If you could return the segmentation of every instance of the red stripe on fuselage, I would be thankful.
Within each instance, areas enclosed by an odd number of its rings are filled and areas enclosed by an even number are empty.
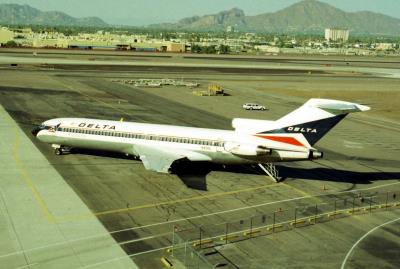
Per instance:
[[[262,135],[258,134],[254,136],[256,136],[262,138],[271,140],[275,141],[289,144],[297,146],[304,146],[301,142],[296,139],[297,138],[291,137],[280,136]]]

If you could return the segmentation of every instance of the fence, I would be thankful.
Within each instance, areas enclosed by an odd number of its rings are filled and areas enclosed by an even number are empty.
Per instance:
[[[175,227],[173,233],[171,255],[175,261],[178,261],[187,268],[213,268],[217,267],[232,268],[236,268],[235,265],[230,263],[222,254],[218,252],[218,247],[223,245],[270,234],[325,222],[358,214],[362,214],[371,213],[378,210],[387,210],[396,208],[400,208],[400,192],[384,192],[386,193],[363,194],[359,193],[343,198],[334,197],[330,198],[325,202],[285,209],[279,208],[275,211],[268,213],[255,215],[224,223],[207,225],[194,228],[186,229]]]

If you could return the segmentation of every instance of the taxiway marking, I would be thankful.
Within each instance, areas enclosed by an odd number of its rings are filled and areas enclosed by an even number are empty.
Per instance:
[[[5,117],[0,114],[2,118],[9,122],[9,124],[13,127],[15,134],[15,139],[12,148],[12,156],[19,171],[21,177],[25,183],[29,188],[33,194],[34,197],[41,210],[47,219],[51,223],[55,223],[55,219],[49,210],[43,198],[33,182],[33,180],[28,173],[18,155],[18,149],[20,146],[20,133],[22,132],[17,125],[15,121],[14,123],[9,117]],[[0,112],[7,113],[2,107]]]
[[[115,234],[120,232],[131,231],[141,229],[168,224],[180,222],[195,219],[207,217],[209,216],[223,214],[262,206],[284,202],[299,200],[310,198],[310,196],[306,197],[298,197],[287,199],[269,202],[248,206],[227,210],[221,211],[189,217],[166,221],[165,222],[153,223],[145,225],[122,229],[108,232],[111,234]],[[0,255],[0,259],[5,258],[10,256],[28,252],[35,251],[42,249],[55,247],[76,242],[98,238],[105,236],[103,233],[99,235],[95,235],[84,237],[74,239],[67,242],[60,242],[29,249],[22,251],[18,251]],[[365,191],[384,187],[396,185],[400,184],[400,181],[396,182],[360,189],[344,191],[335,193],[335,192],[326,193],[324,194],[311,196],[312,197],[322,197],[334,194],[339,194],[350,193],[360,191]],[[154,237],[158,237],[155,234]],[[148,237],[152,238],[153,236]]]
[[[396,222],[400,220],[400,216],[399,218],[392,220],[389,221],[379,225],[370,230],[366,233],[355,243],[353,245],[346,255],[342,263],[341,268],[341,269],[345,269],[344,268],[348,259],[355,248],[360,242],[370,234],[374,232],[376,230],[382,227],[392,223]]]
[[[77,92],[82,95],[97,102],[109,107],[117,111],[118,112],[123,114],[127,116],[130,116],[130,114],[123,110],[119,108],[114,106],[114,105],[107,103],[97,98],[84,93],[80,90],[71,86],[64,82],[60,80],[59,82],[61,82],[64,86],[72,91]]]
[[[81,218],[84,218],[96,216],[100,216],[119,213],[132,211],[142,209],[150,208],[159,206],[168,205],[193,201],[224,196],[253,191],[269,188],[277,187],[281,186],[285,186],[287,185],[273,184],[264,185],[238,190],[225,192],[221,192],[212,194],[204,195],[193,196],[185,198],[161,202],[145,204],[133,207],[116,209],[98,212],[92,212],[91,214],[64,216],[56,219],[62,221],[69,220],[73,220]]]

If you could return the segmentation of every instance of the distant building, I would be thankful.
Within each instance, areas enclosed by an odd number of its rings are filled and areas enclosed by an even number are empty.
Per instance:
[[[254,46],[254,48],[255,49],[261,52],[267,53],[276,54],[280,53],[281,49],[277,47],[273,46],[263,45],[258,45]]]
[[[328,29],[325,29],[325,39],[328,41],[338,41],[347,42],[349,37],[349,30],[345,29],[330,28],[326,28]]]
[[[185,52],[186,50],[186,48],[185,43],[168,42],[166,45],[167,51],[170,52]]]
[[[226,32],[230,33],[234,32],[235,28],[234,30],[234,26],[228,25],[226,28]]]
[[[375,49],[378,50],[390,50],[395,48],[395,44],[391,43],[376,43],[375,45]]]
[[[14,38],[14,32],[9,30],[9,29],[5,27],[1,27],[0,30],[0,47],[2,43],[3,44],[7,44],[6,43],[13,40]]]

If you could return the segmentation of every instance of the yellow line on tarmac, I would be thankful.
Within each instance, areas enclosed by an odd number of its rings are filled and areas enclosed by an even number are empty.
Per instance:
[[[17,126],[15,122],[11,122],[11,120],[7,118],[8,121],[13,125],[15,133],[15,139],[12,150],[12,156],[16,164],[16,167],[19,169],[21,177],[23,180],[28,186],[32,192],[41,210],[46,217],[49,222],[51,223],[55,223],[55,220],[53,216],[49,210],[45,202],[37,189],[34,184],[32,179],[29,175],[21,161],[18,156],[18,152],[17,151],[19,147],[20,143],[20,131]]]
[[[301,194],[305,196],[312,196],[312,195],[300,189],[290,185],[287,183],[282,182],[282,184]]]
[[[69,220],[83,218],[88,218],[93,216],[102,216],[111,214],[122,213],[137,210],[155,207],[159,206],[168,205],[193,201],[219,197],[236,194],[245,192],[249,192],[258,190],[263,189],[275,187],[280,187],[284,185],[278,184],[268,184],[270,185],[265,185],[238,190],[225,192],[221,192],[207,195],[191,196],[193,197],[184,198],[168,201],[153,203],[145,204],[134,207],[116,209],[98,212],[90,214],[85,214],[73,216],[63,216],[57,219],[60,220]]]
[[[288,183],[284,182],[281,182],[278,184],[286,186],[295,191],[307,197],[310,196],[312,195],[300,189],[290,185]],[[265,178],[271,179],[271,177],[267,175],[266,174]]]

